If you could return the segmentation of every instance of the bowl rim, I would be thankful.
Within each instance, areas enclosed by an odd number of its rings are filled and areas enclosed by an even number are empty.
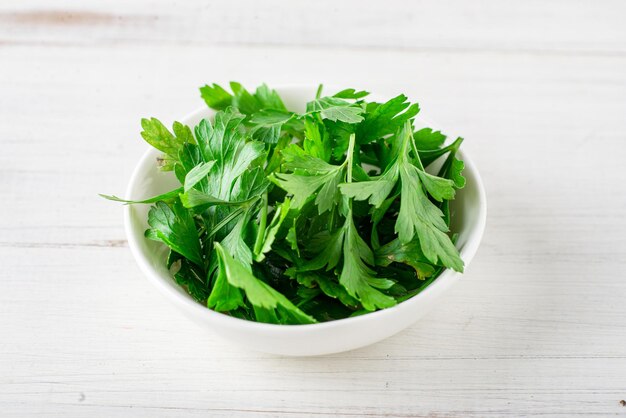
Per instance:
[[[450,286],[455,278],[462,274],[447,268],[429,285],[422,291],[416,295],[391,307],[357,316],[310,324],[274,324],[252,321],[238,318],[215,311],[187,297],[172,286],[179,286],[173,281],[164,280],[161,276],[153,267],[141,250],[138,240],[145,239],[142,233],[140,238],[134,231],[131,213],[133,205],[124,205],[124,219],[125,231],[131,251],[142,272],[159,291],[164,294],[174,303],[186,311],[218,322],[227,327],[242,327],[257,331],[265,331],[278,333],[307,332],[352,325],[391,316],[400,311],[407,310],[432,295]],[[467,150],[459,150],[465,165],[465,170],[470,171],[475,179],[478,198],[478,220],[460,253],[466,270],[477,251],[483,236],[486,224],[487,208],[486,196],[483,183],[479,173]],[[126,189],[125,198],[132,201],[134,191],[148,166],[154,164],[154,159],[160,152],[153,148],[148,148],[134,169]],[[180,119],[183,124],[211,110],[206,107],[201,107]],[[306,86],[280,86],[277,90],[297,88]]]

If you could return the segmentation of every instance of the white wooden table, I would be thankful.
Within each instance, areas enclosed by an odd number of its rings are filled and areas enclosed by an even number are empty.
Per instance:
[[[117,417],[309,416],[626,416],[626,338],[626,4],[622,1],[484,1],[480,3],[388,0],[367,6],[356,0],[307,3],[232,1],[204,5],[159,1],[108,1],[97,7],[84,2],[4,1],[0,8],[0,416]],[[421,322],[389,340],[358,351],[318,358],[292,359],[260,354],[225,343],[187,321],[142,277],[126,245],[120,206],[97,197],[96,192],[123,193],[132,169],[145,148],[138,134],[140,117],[155,116],[170,121],[202,105],[196,88],[205,83],[232,80],[248,85],[322,82],[388,92],[407,92],[436,120],[462,134],[485,180],[489,203],[488,227],[479,253],[462,281]]]

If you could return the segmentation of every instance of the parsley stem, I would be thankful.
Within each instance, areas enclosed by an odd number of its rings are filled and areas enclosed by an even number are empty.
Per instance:
[[[254,254],[257,255],[260,253],[263,245],[266,227],[267,223],[268,203],[268,195],[266,191],[263,195],[261,204],[260,219],[259,229],[258,229],[254,247]]]
[[[416,165],[422,170],[424,170],[424,167],[422,163],[412,134],[410,136],[410,141],[412,149],[415,155],[415,162],[417,163]]]
[[[355,143],[355,134],[351,134],[349,141],[349,146],[348,148],[347,155],[345,163],[347,166],[346,183],[351,183],[352,181],[352,171]]]
[[[319,99],[321,96],[323,88],[323,84],[320,84],[318,87],[317,91],[316,92],[316,99]]]
[[[460,147],[460,146],[464,140],[464,138],[460,137],[458,137],[454,142],[447,147],[445,148],[448,148],[455,153],[457,152]]]
[[[211,229],[212,230],[208,233],[208,237],[212,237],[214,235],[223,227],[239,215],[244,211],[244,207],[242,206],[243,207],[239,207],[234,211],[230,213]]]
[[[456,155],[457,149],[452,148],[446,159],[440,169],[437,175],[439,177],[448,178],[449,171],[452,165],[452,163]]]
[[[399,154],[400,158],[404,159],[407,153],[407,148],[409,140],[412,136],[412,126],[408,121],[398,135],[402,136],[401,137],[401,150]]]
[[[346,159],[343,163],[347,165],[346,172],[346,183],[352,183],[353,156],[355,144],[355,134],[351,134],[349,140],[349,144],[347,152]],[[352,217],[352,204],[353,198],[347,198],[348,206],[348,212],[347,217]],[[344,223],[344,227],[348,225],[346,217],[346,222]]]

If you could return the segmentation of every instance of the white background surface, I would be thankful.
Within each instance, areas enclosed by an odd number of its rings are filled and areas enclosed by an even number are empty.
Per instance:
[[[359,1],[282,2],[228,1],[208,4],[158,1],[62,2],[4,0],[0,5],[0,382],[0,416],[140,416],[144,417],[235,416],[555,416],[626,415],[626,332],[626,5],[620,1],[456,1],[378,2],[367,5]],[[169,122],[202,105],[197,88],[207,82],[226,82],[232,79],[246,84],[327,83],[392,93],[406,92],[442,125],[463,136],[486,184],[490,210],[483,244],[464,278],[427,317],[406,331],[379,344],[353,352],[319,358],[293,359],[260,354],[223,342],[187,321],[143,279],[125,243],[120,205],[97,198],[96,192],[123,194],[130,172],[146,147],[139,137],[139,118],[152,115]]]

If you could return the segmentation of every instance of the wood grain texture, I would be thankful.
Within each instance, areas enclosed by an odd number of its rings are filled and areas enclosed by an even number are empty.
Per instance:
[[[397,24],[398,6],[390,1],[349,14],[356,2],[322,4],[307,17],[293,17],[310,8],[273,1],[253,8],[247,1],[201,7],[161,2],[112,2],[105,8],[70,2],[54,6],[29,0],[0,6],[0,265],[0,415],[69,417],[98,416],[184,417],[205,416],[424,416],[437,417],[626,415],[626,330],[626,193],[623,164],[626,147],[626,39],[621,21],[626,9],[618,2],[527,2],[513,6],[485,1],[474,11],[462,2],[416,2],[412,25]],[[122,194],[134,165],[145,148],[138,134],[140,117],[155,116],[170,121],[202,105],[197,89],[202,83],[234,79],[248,84],[325,83],[391,93],[406,92],[437,122],[462,136],[485,181],[489,204],[487,228],[482,246],[463,280],[421,322],[389,340],[357,351],[318,358],[294,359],[260,354],[222,341],[188,322],[151,287],[138,270],[125,243],[120,206],[97,198],[97,192]],[[331,29],[349,16],[355,19],[345,25],[377,29],[359,32]],[[271,11],[277,7],[286,8],[284,22]],[[446,16],[445,33],[434,16]],[[318,20],[325,6],[331,11],[327,20]],[[81,11],[69,19],[64,12]]]
[[[622,0],[539,1],[485,0],[478,2],[417,0],[388,0],[383,2],[352,0],[321,0],[314,3],[268,0],[260,4],[254,0],[235,0],[227,2],[188,2],[165,0],[149,0],[133,1],[114,0],[101,3],[72,0],[50,3],[39,0],[23,0],[0,5],[0,41],[10,44],[26,44],[97,45],[141,42],[154,44],[251,45],[303,46],[331,48],[347,47],[431,51],[512,51],[532,53],[569,53],[597,55],[622,55],[626,53],[626,27],[622,24],[626,16]]]

